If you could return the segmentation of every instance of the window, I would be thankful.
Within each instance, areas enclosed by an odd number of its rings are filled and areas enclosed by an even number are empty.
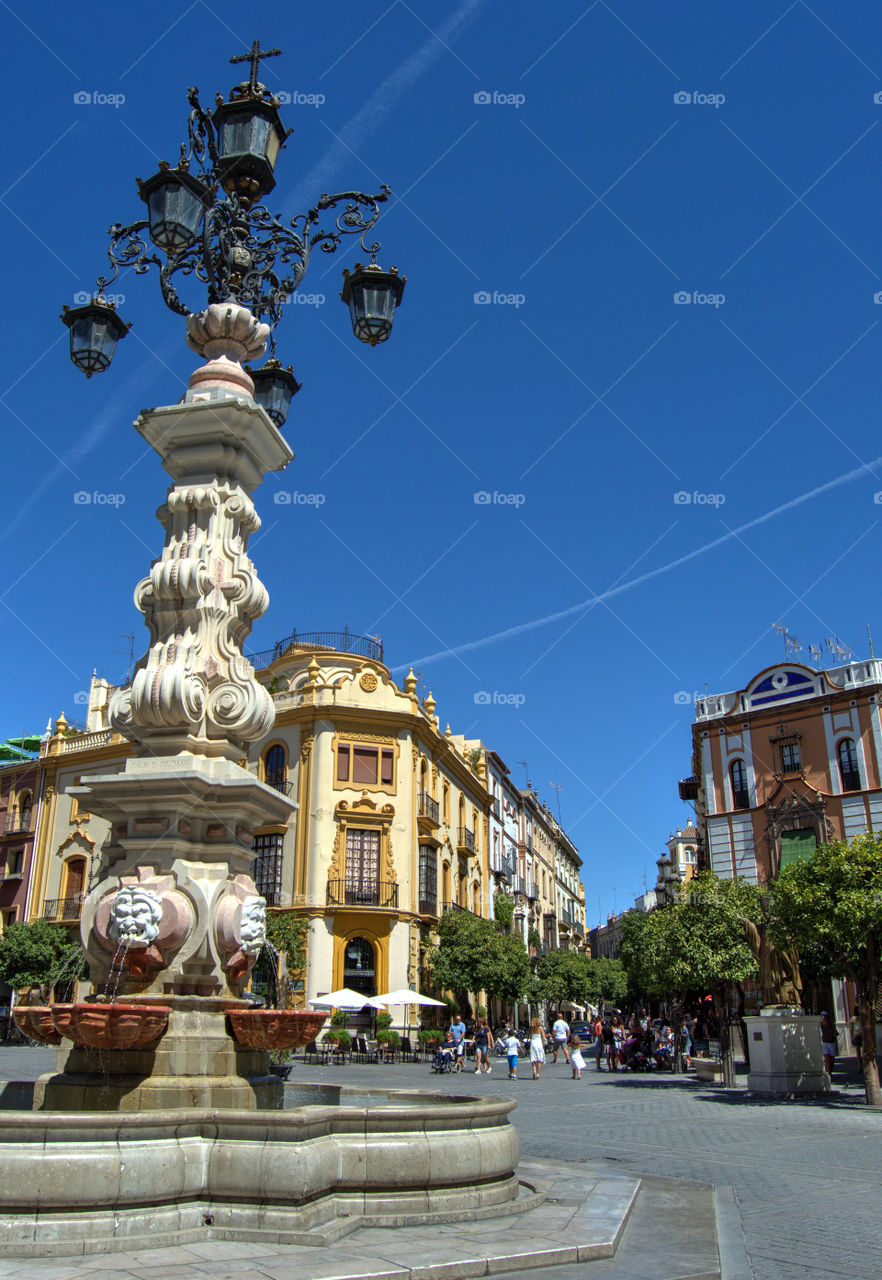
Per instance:
[[[266,784],[278,790],[287,791],[287,763],[285,747],[280,744],[276,744],[267,751],[264,758],[264,780]]]
[[[442,789],[442,818],[445,825],[449,826],[450,818],[450,796],[449,785],[445,782]]]
[[[839,743],[837,749],[839,768],[843,791],[855,791],[861,789],[861,782],[857,756],[854,740],[850,738],[844,738]]]
[[[32,798],[30,792],[24,792],[19,798],[20,828],[23,832],[30,830],[30,825],[32,802]]]
[[[23,849],[10,850],[7,855],[6,872],[7,877],[14,876],[20,876],[22,872],[23,862]]]
[[[252,872],[258,894],[264,897],[269,906],[279,906],[281,898],[282,865],[284,836],[280,833],[255,835],[253,843],[253,850],[257,856],[253,865]]]
[[[86,875],[86,858],[72,858],[66,865],[65,886],[64,895],[65,899],[79,899],[83,897]]]
[[[732,804],[734,809],[746,809],[750,807],[746,768],[742,760],[736,758],[730,766],[730,776],[732,791]]]
[[[336,781],[338,785],[348,785],[366,787],[380,787],[391,790],[394,785],[394,749],[369,745],[340,742],[337,746]]]
[[[799,740],[780,743],[781,763],[781,773],[799,773],[802,769],[801,752]]]
[[[811,857],[817,845],[817,835],[813,829],[798,829],[790,831],[784,831],[781,835],[781,850],[780,865],[781,869],[792,862]]]
[[[419,853],[419,910],[421,914],[437,914],[437,855],[433,846],[420,846]]]
[[[345,900],[348,905],[357,904],[372,905],[378,900],[379,884],[379,860],[380,834],[378,830],[370,829],[346,828]]]

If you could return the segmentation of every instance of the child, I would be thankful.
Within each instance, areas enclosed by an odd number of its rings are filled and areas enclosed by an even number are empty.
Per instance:
[[[585,1065],[584,1059],[581,1050],[581,1042],[578,1036],[574,1035],[571,1040],[570,1044],[571,1054],[572,1078],[577,1079],[581,1079],[581,1072]]]
[[[518,1039],[511,1030],[506,1037],[504,1043],[508,1060],[509,1072],[509,1079],[517,1079],[517,1069],[520,1045]]]

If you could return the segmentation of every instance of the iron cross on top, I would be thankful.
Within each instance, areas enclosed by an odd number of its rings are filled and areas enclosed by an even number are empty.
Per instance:
[[[242,55],[231,57],[229,61],[233,64],[245,62],[251,62],[251,68],[249,82],[249,87],[255,91],[258,87],[258,79],[259,63],[262,59],[281,55],[282,51],[277,48],[266,51],[260,49],[259,40],[254,40],[250,52]]]

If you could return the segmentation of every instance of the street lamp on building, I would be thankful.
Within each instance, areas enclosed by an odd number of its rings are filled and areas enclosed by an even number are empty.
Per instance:
[[[207,291],[209,305],[231,304],[270,324],[269,349],[275,357],[274,328],[305,274],[313,248],[335,253],[344,235],[356,235],[369,261],[345,272],[341,298],[349,306],[354,336],[372,346],[388,339],[407,279],[394,266],[385,271],[376,261],[381,244],[367,239],[391,190],[385,184],[373,195],[352,191],[320,196],[313,207],[285,223],[260,202],[275,187],[275,162],[289,135],[279,116],[279,101],[257,78],[260,60],[279,55],[279,49],[262,50],[256,40],[248,53],[230,59],[231,63],[250,62],[249,78],[233,88],[227,101],[220,99],[212,114],[202,108],[196,87],[189,89],[188,142],[182,146],[176,166],[162,160],[157,173],[137,185],[147,208],[147,219],[111,226],[108,253],[112,272],[98,277],[95,295],[87,305],[64,309],[63,320],[70,330],[71,361],[88,376],[108,369],[117,343],[129,331],[104,293],[124,269],[141,274],[156,266],[164,302],[172,311],[189,318],[193,313],[177,290],[188,277],[195,277]],[[280,427],[300,386],[291,371],[272,358],[261,368],[250,372],[255,400]],[[319,225],[329,210],[337,210],[331,225]]]

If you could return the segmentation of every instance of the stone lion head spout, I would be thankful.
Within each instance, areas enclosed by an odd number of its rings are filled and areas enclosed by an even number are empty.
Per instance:
[[[162,915],[162,903],[158,893],[137,885],[123,885],[117,893],[111,906],[107,932],[114,941],[127,948],[139,948],[152,946],[158,936]]]

